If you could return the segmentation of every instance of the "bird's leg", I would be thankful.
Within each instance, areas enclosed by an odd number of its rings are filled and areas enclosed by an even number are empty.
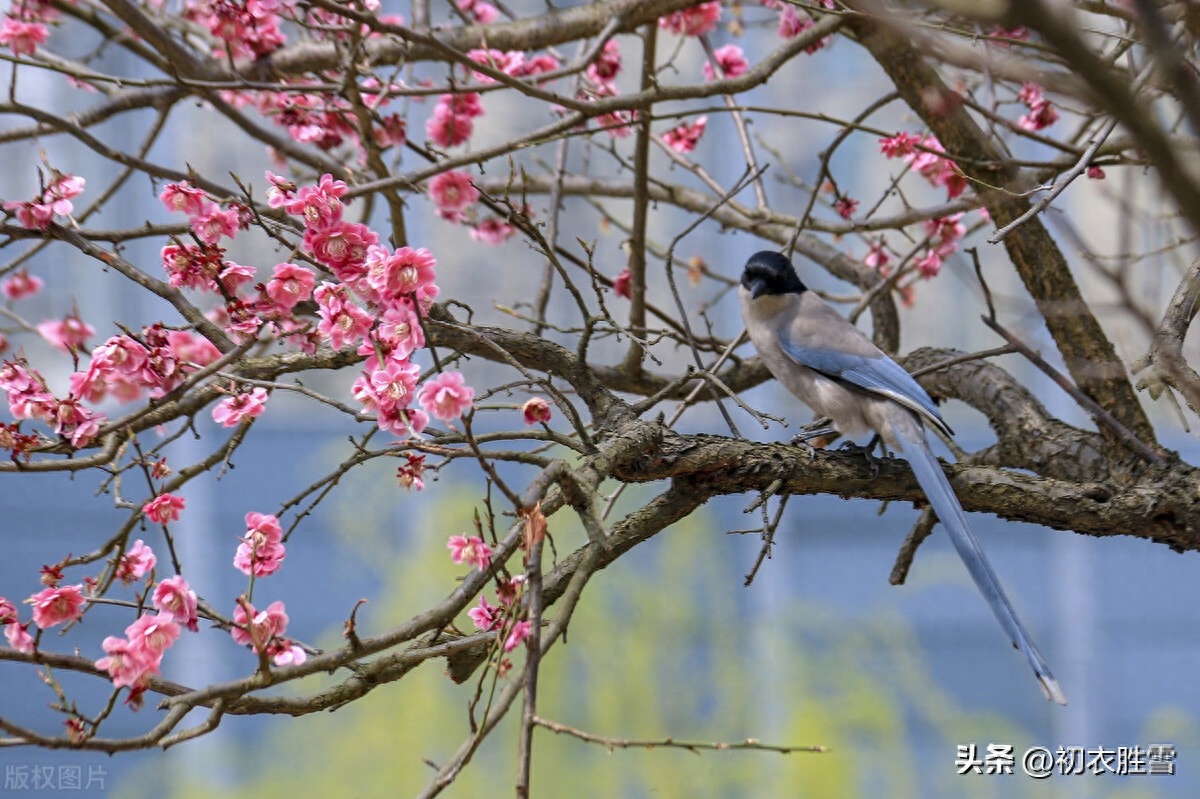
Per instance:
[[[830,421],[826,416],[815,420],[801,428],[801,432],[794,436],[790,443],[795,446],[806,445],[809,449],[810,459],[815,448],[824,448],[834,441],[840,435],[836,428],[830,425]]]
[[[865,445],[860,445],[852,441],[848,441],[843,444],[841,450],[852,453],[856,452],[861,454],[866,460],[872,471],[873,477],[878,477],[880,472],[880,468],[878,460],[874,456],[874,450],[882,444],[882,439],[879,434],[875,434]]]

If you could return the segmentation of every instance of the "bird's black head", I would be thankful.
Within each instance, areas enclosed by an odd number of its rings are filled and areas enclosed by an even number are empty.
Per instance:
[[[750,294],[753,299],[766,295],[775,295],[791,293],[798,294],[806,291],[806,286],[802,283],[790,261],[778,252],[770,251],[761,251],[750,257],[745,266],[741,278],[741,284]]]

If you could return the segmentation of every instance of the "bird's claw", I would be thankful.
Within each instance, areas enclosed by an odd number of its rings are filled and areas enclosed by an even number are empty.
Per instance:
[[[880,464],[878,460],[874,455],[874,451],[881,440],[879,436],[875,435],[866,445],[861,445],[851,441],[845,442],[840,449],[845,452],[852,453],[856,452],[860,454],[864,457],[872,471],[872,477],[877,478],[880,473]]]

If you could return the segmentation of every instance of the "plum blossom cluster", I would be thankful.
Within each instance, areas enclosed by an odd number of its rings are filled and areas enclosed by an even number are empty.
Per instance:
[[[924,222],[925,231],[928,238],[928,245],[922,255],[916,260],[915,265],[921,276],[928,279],[939,274],[944,259],[958,250],[960,242],[967,230],[960,220],[964,213],[960,212],[951,216],[932,219]]]
[[[302,664],[307,657],[304,649],[285,636],[288,620],[284,603],[280,601],[273,602],[264,610],[257,610],[245,596],[239,598],[233,617],[233,624],[229,631],[234,641],[270,658],[277,666]],[[276,516],[257,512],[248,512],[245,517],[246,531],[236,550],[232,565],[251,579],[273,575],[281,566],[286,555],[282,529]]]
[[[251,391],[236,394],[225,399],[214,408],[212,414],[214,421],[225,427],[233,427],[248,419],[256,418],[264,411],[268,394],[265,388],[255,387]]]
[[[702,69],[705,80],[710,81],[720,78],[728,79],[737,77],[746,73],[749,68],[749,64],[741,48],[735,45],[726,45],[716,49],[713,54],[713,59],[704,64]],[[715,70],[713,61],[717,65]]]
[[[216,57],[256,58],[267,55],[285,44],[287,39],[281,28],[281,11],[292,15],[295,10],[295,0],[246,0],[240,3],[233,0],[187,0],[184,5],[182,17],[206,28],[215,38],[224,43],[226,49],[213,52]]]
[[[780,38],[789,39],[794,38],[810,28],[815,24],[812,18],[806,15],[802,15],[795,6],[782,0],[763,0],[762,6],[776,10],[779,15],[777,33]],[[826,35],[804,49],[806,53],[813,54],[828,45],[832,38]],[[833,0],[820,0],[819,4],[828,9],[836,8]]]
[[[611,89],[612,93],[616,94],[615,80],[622,69],[622,59],[619,41],[610,38],[604,45],[593,61],[589,64],[585,73],[588,80],[597,87],[605,87]]]
[[[99,403],[110,395],[123,402],[132,401],[147,392],[153,397],[162,396],[180,384],[188,372],[216,360],[220,354],[212,344],[186,331],[167,330],[159,324],[143,328],[141,335],[123,334],[112,337],[92,350],[88,367],[69,376],[69,391],[63,396],[50,390],[45,378],[22,357],[0,364],[0,389],[5,393],[11,413],[16,420],[39,420],[77,447],[83,447],[94,439],[106,417],[87,406]],[[45,338],[62,350],[76,352],[95,331],[72,314],[63,320],[43,323],[39,328]]]
[[[615,40],[608,40],[585,72],[585,81],[578,93],[578,99],[588,102],[618,96],[620,92],[615,81],[622,68],[622,58],[619,43]],[[615,138],[624,138],[629,136],[631,132],[629,125],[637,116],[632,112],[615,111],[597,115],[596,120],[597,124]]]
[[[375,413],[379,428],[398,435],[419,434],[431,417],[450,422],[470,408],[475,394],[458,372],[446,371],[417,387],[421,370],[409,357],[426,344],[420,318],[428,312],[439,291],[436,282],[436,259],[427,249],[404,246],[394,251],[379,245],[378,235],[362,224],[343,219],[345,183],[326,174],[315,185],[296,188],[274,181],[275,192],[270,201],[301,219],[305,227],[302,247],[337,278],[338,282],[323,281],[313,292],[320,320],[317,326],[318,339],[339,350],[353,345],[364,358],[364,371],[351,387],[354,396],[366,411]]]
[[[311,297],[316,278],[311,270],[291,263],[274,265],[270,281],[255,284],[256,269],[226,259],[224,249],[217,243],[223,238],[234,238],[248,223],[248,210],[240,204],[232,203],[223,209],[204,192],[184,182],[167,184],[159,198],[168,210],[185,214],[191,223],[194,242],[174,241],[161,250],[163,267],[172,287],[192,289],[220,296],[224,304],[209,316],[221,325],[233,340],[242,341],[256,337],[265,326],[274,337],[291,342],[307,353],[315,351],[317,340],[311,324],[295,317],[294,306]],[[283,196],[296,188],[293,183],[267,172],[272,189],[267,195],[273,208],[284,204]]]
[[[48,23],[54,22],[61,13],[51,3],[42,0],[13,0],[0,25],[0,45],[10,48],[15,56],[33,55],[37,46],[44,44],[49,38]]]
[[[307,656],[303,648],[284,636],[289,620],[284,603],[280,601],[272,602],[265,610],[258,610],[247,601],[241,600],[235,610],[233,618],[234,625],[231,629],[231,635],[235,642],[270,657],[276,666],[298,665],[306,661]]]
[[[426,458],[424,454],[409,452],[404,454],[405,462],[397,469],[397,481],[401,487],[414,489],[420,492],[424,487],[424,474],[426,466]]]
[[[220,356],[219,350],[205,339],[186,331],[168,330],[160,324],[144,327],[140,335],[122,334],[110,338],[92,350],[90,362],[87,369],[70,376],[72,393],[96,404],[110,394],[120,401],[127,402],[138,398],[145,392],[157,399],[174,389],[192,372],[217,360]]]
[[[483,25],[487,24],[493,21],[498,17],[499,13],[498,9],[492,4],[478,0],[455,0],[455,4],[459,10],[466,14],[468,14],[475,23]]]
[[[478,606],[469,610],[468,615],[477,629],[484,631],[502,630],[503,652],[509,653],[519,646],[532,633],[532,624],[526,620],[516,620],[519,599],[525,579],[523,574],[506,579],[498,578],[498,605],[491,605],[484,594],[480,594]],[[494,551],[480,536],[455,535],[449,538],[447,545],[454,563],[471,565],[481,571],[488,571]],[[512,665],[502,659],[500,666],[502,675]],[[544,418],[548,418],[548,409]]]
[[[19,269],[0,284],[0,291],[8,300],[15,301],[27,298],[36,295],[45,285],[41,278],[31,275],[24,269]]]
[[[663,16],[659,20],[660,27],[673,33],[684,36],[701,36],[714,30],[719,22],[722,12],[721,4],[717,0],[713,0]]]
[[[539,54],[529,58],[523,51],[503,51],[492,49],[476,49],[468,52],[468,57],[473,61],[514,78],[524,78],[554,71],[560,67],[558,59],[548,54]],[[471,76],[480,83],[487,84],[494,83],[495,79],[489,75],[470,69]]]
[[[45,379],[21,357],[13,361],[5,361],[0,367],[0,388],[7,396],[10,411],[16,420],[39,420],[51,427],[55,433],[67,439],[76,447],[83,447],[96,436],[105,418],[104,414],[92,410],[84,405],[81,396],[71,393],[63,397],[57,396],[48,389]]]
[[[1033,83],[1026,83],[1022,87],[1018,95],[1019,100],[1027,106],[1028,112],[1019,118],[1018,125],[1025,130],[1034,131],[1040,131],[1054,124],[1059,118],[1059,114],[1051,101],[1044,96],[1044,90],[1040,85]]]
[[[223,209],[203,191],[193,186],[187,181],[168,184],[160,194],[160,201],[169,211],[185,213],[191,223],[193,234],[204,245],[216,245],[222,237],[234,239],[239,230],[248,226],[249,220],[244,207],[235,204]],[[212,276],[196,273],[179,276],[180,284],[195,288],[207,287],[203,280],[225,279],[233,283],[233,289],[240,281],[235,278],[226,278],[219,274]]]
[[[237,548],[233,562],[234,566],[248,576],[260,577],[272,575],[280,568],[287,551],[282,541],[282,530],[277,518],[273,515],[256,512],[248,512],[245,517],[247,530]]]
[[[665,132],[662,137],[664,143],[673,150],[681,154],[686,154],[694,151],[707,126],[708,117],[704,115],[689,123],[683,123]]]
[[[453,223],[469,224],[471,238],[492,245],[500,244],[515,234],[514,226],[492,216],[478,222],[471,209],[480,198],[480,192],[473,184],[469,173],[459,170],[451,170],[437,175],[429,181],[427,192],[441,217]],[[430,137],[441,146],[454,146],[467,140],[473,128],[473,118],[484,114],[476,93],[468,93],[464,95],[444,94],[426,128]]]
[[[319,90],[305,91],[306,85],[314,81],[298,78],[288,80],[289,91],[222,92],[222,97],[232,105],[240,108],[250,106],[285,130],[291,140],[327,151],[349,144],[358,148],[360,163],[366,159],[362,146],[365,138],[384,150],[404,144],[407,137],[407,122],[401,114],[384,110],[404,87],[402,82],[393,81],[386,84],[373,77],[363,79],[357,90],[370,115],[371,129],[365,137],[360,129],[360,121],[352,105],[343,94]]]
[[[478,92],[466,92],[464,93],[447,93],[440,96],[432,114],[426,123],[426,134],[433,143],[440,147],[445,148],[458,146],[468,141],[474,130],[474,119],[485,115]]]
[[[934,135],[920,136],[902,132],[893,136],[880,139],[880,151],[889,159],[900,158],[935,186],[946,188],[948,200],[961,196],[968,182],[955,162],[946,156],[944,148]]]
[[[498,580],[497,597],[498,605],[492,605],[484,594],[480,595],[478,605],[467,612],[475,627],[481,631],[499,630],[503,639],[502,649],[506,653],[511,652],[523,643],[532,633],[532,624],[527,620],[513,620],[518,612],[520,599],[526,579],[524,575],[517,575],[507,579]],[[500,667],[503,673],[510,664],[501,660]]]
[[[146,517],[153,522],[165,525],[178,520],[181,513],[186,507],[186,499],[169,493],[161,493],[149,502],[144,504],[142,510]]]
[[[225,47],[214,48],[213,55],[218,58],[260,58],[273,52],[288,42],[283,25],[290,21],[300,24],[308,36],[320,39],[331,38],[345,38],[356,26],[358,34],[367,37],[375,35],[368,26],[360,25],[325,7],[308,7],[301,10],[296,0],[185,0],[182,17],[204,28]],[[380,22],[403,25],[403,19],[397,15],[379,15]],[[364,10],[374,12],[380,8],[379,0],[368,0],[361,4]]]
[[[52,180],[39,193],[35,199],[26,201],[11,200],[5,202],[3,207],[6,212],[15,214],[20,224],[29,229],[42,230],[48,228],[55,216],[67,217],[73,212],[73,205],[71,200],[82,193],[86,182],[84,178],[72,175],[55,173]]]
[[[107,672],[116,687],[127,687],[131,690],[126,702],[135,708],[140,707],[142,696],[152,677],[159,674],[163,655],[176,642],[183,627],[194,632],[198,630],[197,597],[182,576],[173,576],[157,583],[150,597],[155,613],[145,612],[126,628],[124,637],[107,636],[101,646],[106,655],[95,662],[97,669]],[[4,626],[6,640],[13,649],[28,654],[35,652],[36,640],[30,630],[31,626],[40,631],[79,621],[89,600],[87,592],[95,589],[96,581],[89,578],[85,583],[61,586],[62,568],[48,567],[43,570],[43,582],[47,586],[24,601],[32,608],[31,620],[21,623],[17,608],[8,600],[0,596],[0,625]],[[157,560],[150,546],[139,540],[115,562],[115,576],[128,584],[146,577],[148,594]]]
[[[198,598],[183,576],[178,575],[161,581],[153,588],[152,601],[156,614],[144,613],[126,628],[124,637],[107,636],[101,645],[106,655],[95,662],[96,668],[107,672],[115,687],[126,687],[130,689],[126,702],[135,709],[141,706],[142,696],[149,686],[150,679],[161,674],[161,663],[166,652],[178,639],[184,627],[193,633],[198,631]],[[153,567],[154,555],[142,542],[138,541],[133,549],[122,558],[122,563],[131,558],[140,566]]]

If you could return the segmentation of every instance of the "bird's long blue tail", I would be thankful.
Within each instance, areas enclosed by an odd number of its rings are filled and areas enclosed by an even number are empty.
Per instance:
[[[905,435],[897,436],[901,449],[911,465],[918,481],[939,519],[948,531],[954,546],[975,583],[1013,643],[1026,657],[1040,684],[1047,699],[1065,705],[1066,698],[1045,661],[1020,622],[970,527],[963,510],[938,461],[929,446],[924,431],[913,416],[913,429],[904,430]]]

